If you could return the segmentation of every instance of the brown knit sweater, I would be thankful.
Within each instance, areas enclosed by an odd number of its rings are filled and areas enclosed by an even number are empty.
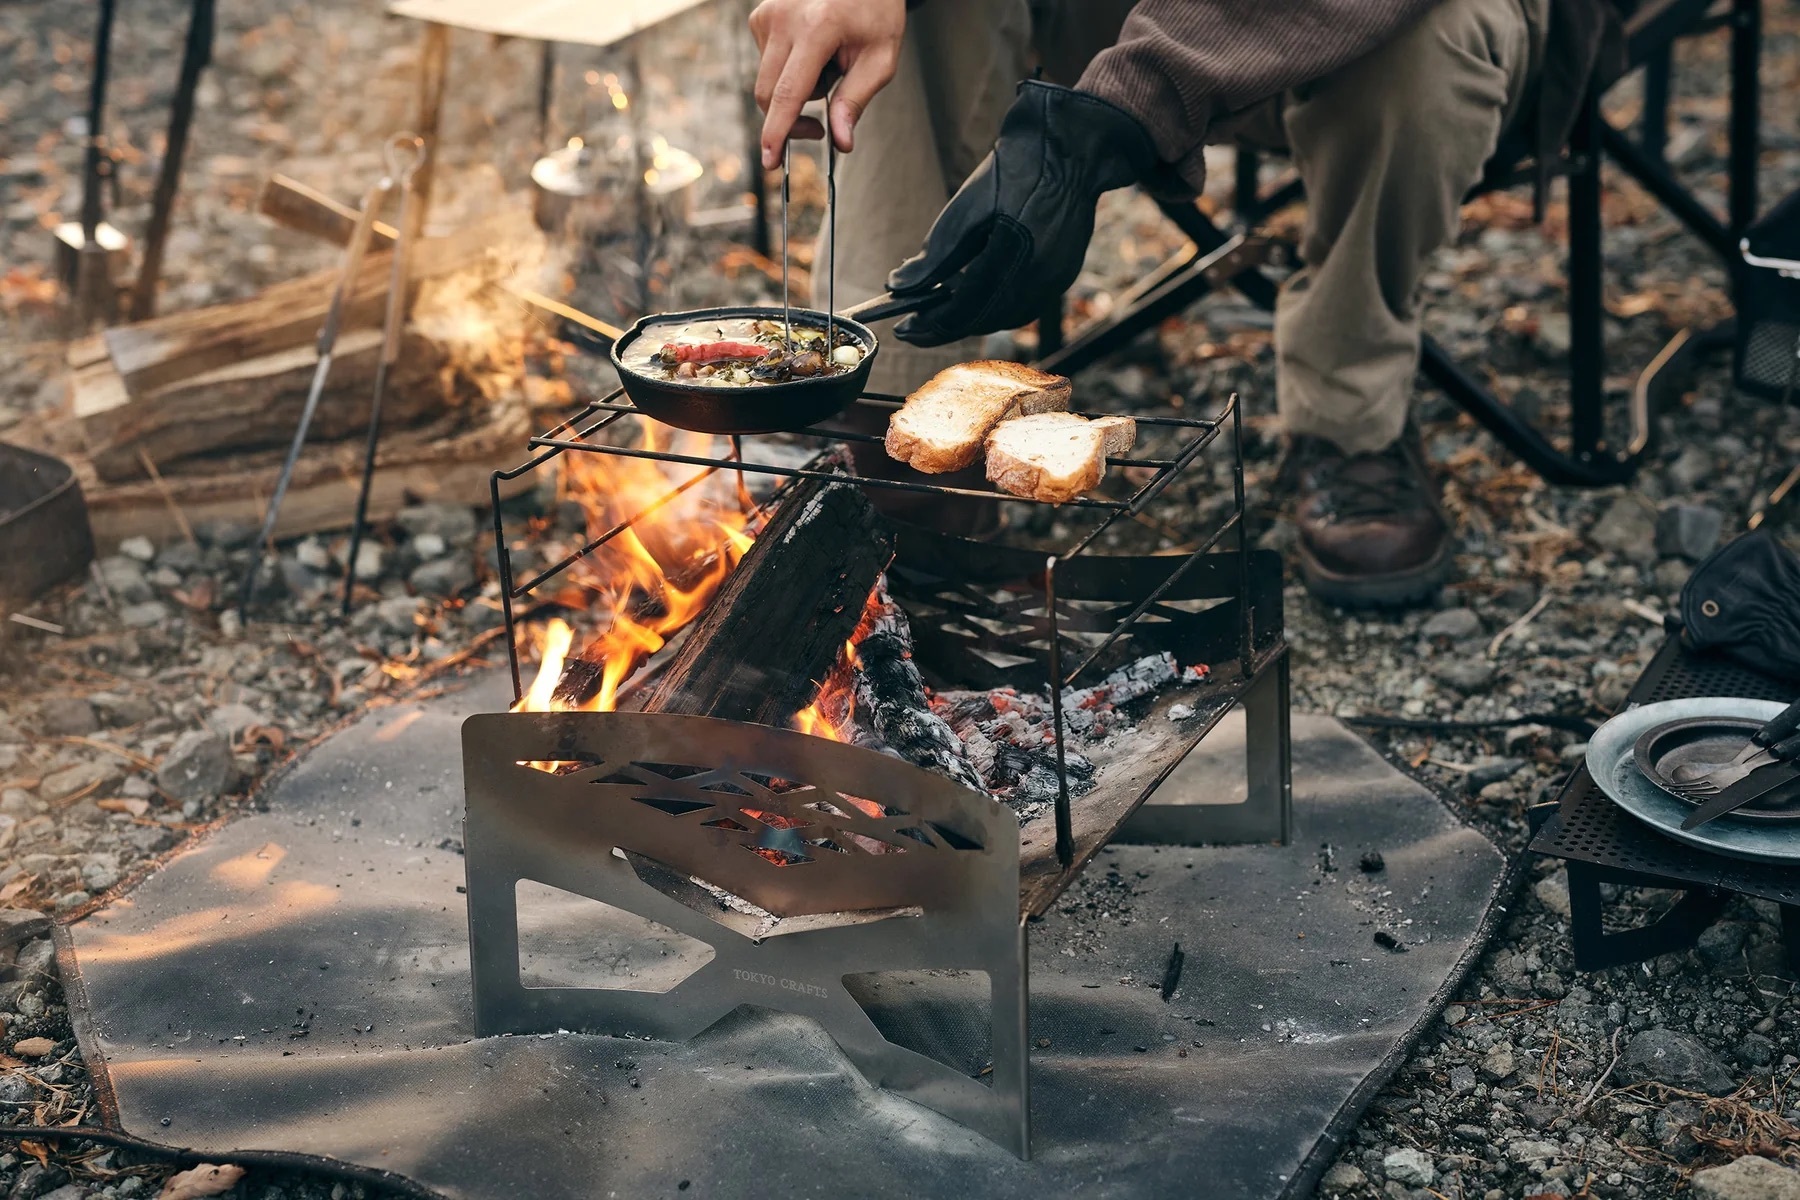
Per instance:
[[[1204,185],[1203,147],[1209,127],[1218,118],[1325,75],[1377,47],[1428,11],[1438,0],[1139,0],[1126,20],[1117,43],[1094,58],[1078,86],[1112,101],[1142,120],[1164,160],[1194,189]],[[1605,70],[1601,50],[1613,25],[1606,0],[1553,0],[1543,76],[1535,113],[1536,153],[1541,164],[1560,152],[1581,95],[1597,66]]]

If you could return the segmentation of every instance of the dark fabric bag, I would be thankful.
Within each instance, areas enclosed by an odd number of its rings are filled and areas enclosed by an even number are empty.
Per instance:
[[[1681,616],[1688,642],[1694,649],[1719,652],[1758,672],[1787,679],[1800,679],[1800,559],[1766,529],[1742,535],[1718,549],[1696,568],[1681,594]]]

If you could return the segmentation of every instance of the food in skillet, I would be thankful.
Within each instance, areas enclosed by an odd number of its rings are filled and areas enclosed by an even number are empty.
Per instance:
[[[781,321],[746,317],[685,323],[673,322],[645,326],[624,360],[627,367],[651,378],[715,386],[751,386],[836,375],[855,369],[868,350],[847,328],[834,326],[829,348],[824,328],[793,325],[789,341]]]

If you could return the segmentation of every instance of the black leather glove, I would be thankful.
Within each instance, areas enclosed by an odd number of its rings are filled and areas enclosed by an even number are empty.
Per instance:
[[[1078,275],[1093,231],[1098,198],[1105,192],[1135,182],[1157,162],[1152,140],[1134,117],[1098,96],[1038,81],[1022,82],[994,147],[937,217],[921,252],[890,274],[887,287],[898,298],[944,284],[950,298],[908,318],[895,329],[898,338],[919,346],[936,346],[971,336],[1025,325],[1038,316],[1047,298],[1063,293]]]

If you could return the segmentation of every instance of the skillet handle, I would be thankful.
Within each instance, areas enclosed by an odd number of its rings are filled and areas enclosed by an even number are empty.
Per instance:
[[[950,297],[946,288],[940,287],[898,298],[885,292],[861,303],[841,311],[838,315],[847,319],[867,324],[918,312],[944,302]]]

